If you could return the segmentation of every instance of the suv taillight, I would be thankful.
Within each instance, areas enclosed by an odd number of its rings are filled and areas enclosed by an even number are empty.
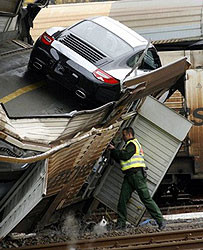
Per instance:
[[[44,32],[41,37],[41,41],[45,44],[47,45],[51,45],[51,44],[54,40],[54,38],[46,33],[47,32]]]
[[[114,78],[110,75],[100,69],[98,69],[94,71],[93,74],[97,79],[105,83],[114,84],[118,84],[119,82],[118,80]]]

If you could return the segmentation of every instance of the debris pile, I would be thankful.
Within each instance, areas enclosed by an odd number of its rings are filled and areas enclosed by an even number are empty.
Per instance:
[[[138,227],[128,224],[126,230],[115,230],[115,222],[110,220],[105,216],[101,216],[95,219],[94,215],[91,219],[89,216],[88,220],[82,219],[77,217],[73,214],[67,214],[60,225],[53,224],[42,230],[34,230],[36,231],[28,234],[22,233],[11,233],[0,242],[0,248],[18,248],[26,246],[40,245],[47,244],[69,241],[85,239],[94,239],[102,237],[121,236],[127,235],[138,234],[151,233],[158,232],[157,226],[152,220],[145,217]],[[167,220],[167,226],[165,230],[169,231],[187,229],[192,229],[199,228],[203,227],[203,219],[199,218],[187,220],[185,219],[179,219],[171,221]]]

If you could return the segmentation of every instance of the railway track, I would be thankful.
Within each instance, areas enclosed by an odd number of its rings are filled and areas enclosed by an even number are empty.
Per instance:
[[[140,234],[123,236],[111,237],[100,238],[94,239],[89,239],[59,243],[55,243],[51,244],[34,246],[25,247],[21,247],[22,250],[31,249],[35,250],[40,249],[44,249],[48,250],[55,249],[65,250],[70,249],[112,249],[116,250],[139,249],[199,249],[203,247],[203,228],[199,229],[185,230],[172,231],[168,231],[156,233]]]
[[[183,206],[167,207],[162,207],[161,209],[162,213],[166,215],[171,214],[188,213],[190,213],[203,212],[203,205],[201,204],[197,205],[187,205]]]

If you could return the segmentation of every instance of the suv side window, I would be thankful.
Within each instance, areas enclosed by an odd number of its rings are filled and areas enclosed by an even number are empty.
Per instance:
[[[146,70],[153,70],[157,68],[161,67],[161,63],[158,55],[154,48],[150,48],[145,55],[141,64],[139,67],[139,69]],[[130,67],[132,67],[138,62],[139,58],[141,55],[143,51],[140,52],[134,55],[127,61],[127,65]]]

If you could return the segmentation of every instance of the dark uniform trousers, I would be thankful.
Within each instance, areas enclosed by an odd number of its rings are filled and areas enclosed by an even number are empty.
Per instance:
[[[159,208],[152,198],[150,194],[147,186],[146,179],[143,174],[142,168],[134,168],[136,169],[131,169],[123,172],[125,173],[124,179],[122,185],[120,196],[117,208],[118,213],[118,217],[117,224],[122,227],[126,225],[127,215],[127,204],[133,192],[135,191],[139,194],[140,199],[152,217],[159,224],[163,221],[163,217],[161,212]]]

